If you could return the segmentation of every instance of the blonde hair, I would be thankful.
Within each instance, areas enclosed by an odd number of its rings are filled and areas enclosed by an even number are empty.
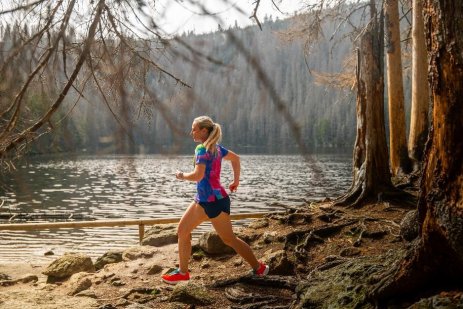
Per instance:
[[[212,119],[210,117],[206,116],[202,116],[195,118],[193,122],[198,124],[199,128],[201,129],[205,128],[209,131],[209,135],[207,139],[203,144],[207,150],[213,153],[214,154],[216,154],[216,144],[221,141],[222,137],[222,132],[220,124],[216,123],[214,123]]]

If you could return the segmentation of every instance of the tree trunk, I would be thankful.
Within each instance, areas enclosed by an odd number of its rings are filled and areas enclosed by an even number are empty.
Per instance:
[[[362,36],[358,53],[357,82],[358,89],[356,106],[357,114],[357,135],[354,148],[353,161],[353,185],[346,194],[335,201],[335,205],[346,205],[350,206],[361,205],[364,201],[380,199],[382,194],[393,189],[388,162],[388,154],[384,123],[384,92],[382,50],[383,44],[378,21],[375,16],[372,22]]]
[[[429,123],[428,117],[429,107],[429,89],[427,77],[428,75],[428,68],[424,29],[423,12],[423,0],[413,0],[413,15],[412,38],[412,91],[411,114],[409,141],[408,148],[409,156],[414,162],[415,167],[422,160],[424,153],[424,148],[428,133]]]
[[[441,288],[454,284],[462,287],[463,266],[463,139],[459,136],[463,130],[463,57],[461,51],[463,47],[463,5],[459,2],[448,0],[427,0],[424,8],[426,24],[427,46],[430,53],[430,82],[434,107],[430,141],[426,150],[424,171],[418,208],[420,223],[420,240],[407,259],[387,276],[373,289],[372,296],[379,300],[386,301],[392,297],[420,292],[425,288]]]
[[[386,0],[384,5],[385,9],[385,26],[386,30],[385,34],[386,47],[387,69],[388,108],[389,112],[389,126],[390,152],[391,170],[393,175],[397,175],[401,173],[409,173],[411,170],[411,162],[408,156],[408,152],[406,138],[406,130],[404,104],[404,98],[401,55],[400,26],[398,4],[398,0]]]

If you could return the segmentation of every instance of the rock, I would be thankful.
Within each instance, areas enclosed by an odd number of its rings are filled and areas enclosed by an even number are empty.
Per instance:
[[[264,261],[266,261],[270,269],[269,273],[273,275],[290,275],[294,274],[295,266],[293,262],[289,260],[285,251],[283,250],[279,250],[269,254],[264,257]]]
[[[149,267],[147,274],[150,275],[152,275],[160,273],[163,269],[163,267],[159,265],[155,264],[154,264],[150,266]]]
[[[72,275],[68,282],[69,288],[68,296],[69,295],[76,295],[76,294],[88,289],[92,286],[92,282],[88,277],[88,273],[82,272]]]
[[[38,280],[38,276],[32,274],[28,274],[21,278],[14,280],[19,283],[24,283],[37,282]]]
[[[419,225],[418,218],[418,214],[417,210],[413,210],[408,212],[404,215],[404,216],[400,224],[400,234],[402,238],[408,241],[412,241],[414,239],[418,236],[418,231]]]
[[[112,281],[111,284],[112,285],[116,287],[118,287],[126,285],[126,283],[124,282],[119,279],[119,280]]]
[[[256,232],[255,230],[249,229],[242,229],[240,228],[234,231],[234,232],[236,236],[237,237],[249,244],[253,242],[263,235],[261,234],[263,233]]]
[[[367,296],[371,287],[374,278],[382,274],[393,266],[399,260],[403,258],[405,250],[391,250],[387,254],[379,256],[353,257],[346,262],[327,269],[316,269],[310,272],[306,279],[301,282],[296,289],[298,303],[293,307],[298,308],[372,308]]]
[[[88,290],[85,290],[74,295],[74,296],[81,297],[87,297],[96,299],[98,298],[95,293],[96,292],[86,289]]]
[[[10,276],[6,274],[0,273],[0,280],[11,280],[11,277]]]
[[[224,244],[223,242],[215,231],[212,231],[204,233],[199,237],[198,243],[199,247],[205,252],[209,254],[225,254],[234,253],[234,250],[230,247]]]
[[[25,283],[34,282],[34,283],[38,281],[38,277],[35,275],[30,274],[21,278],[12,280],[10,279],[4,280],[0,280],[0,286],[10,286],[19,283]]]
[[[200,305],[207,305],[212,304],[213,300],[210,295],[210,292],[204,287],[194,283],[181,283],[175,286],[169,299],[170,302],[179,302],[187,304]]]
[[[95,268],[90,257],[84,254],[78,253],[65,253],[63,256],[57,259],[50,264],[43,272],[43,274],[56,279],[61,279],[66,278],[76,273],[81,272],[94,272]]]
[[[45,252],[44,255],[45,256],[49,256],[54,255],[54,252],[51,250],[49,250]]]
[[[263,242],[267,244],[271,243],[277,240],[277,233],[274,231],[270,231],[272,232],[265,232],[263,235]]]
[[[251,229],[255,229],[264,228],[269,226],[269,222],[268,218],[260,218],[262,219],[254,220],[247,226]]]
[[[158,250],[154,248],[147,246],[139,246],[137,247],[133,247],[126,250],[122,253],[122,259],[125,261],[134,260],[142,258],[149,258],[153,257],[156,252],[158,252]]]
[[[98,258],[94,265],[97,270],[98,270],[102,269],[105,265],[113,263],[117,263],[122,261],[122,251],[108,251]]]
[[[177,243],[177,224],[162,224],[160,225],[155,225],[146,232],[141,244],[143,245],[160,247],[165,245]]]

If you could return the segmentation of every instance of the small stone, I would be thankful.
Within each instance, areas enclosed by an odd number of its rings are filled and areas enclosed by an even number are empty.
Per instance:
[[[70,279],[68,283],[69,287],[69,291],[68,295],[75,295],[85,290],[89,289],[92,285],[92,281],[88,278],[88,274],[84,272],[79,272],[81,273],[74,274]]]
[[[51,250],[49,250],[45,252],[44,255],[45,256],[49,256],[54,255],[54,252]]]
[[[119,280],[117,280],[110,283],[112,284],[112,285],[116,287],[127,285],[125,283]]]
[[[234,266],[241,266],[243,264],[243,260],[242,258],[238,258],[234,260],[233,263]]]
[[[122,251],[109,251],[102,255],[104,256],[99,257],[95,263],[95,268],[98,270],[104,268],[107,264],[117,263],[122,261]]]
[[[14,280],[16,282],[23,283],[27,283],[34,282],[34,283],[38,281],[38,277],[37,276],[32,274],[29,274],[21,278]]]
[[[151,265],[148,270],[147,274],[150,275],[154,275],[160,273],[163,269],[163,267],[159,265],[155,264],[153,265]]]
[[[80,297],[87,297],[95,299],[97,299],[97,297],[94,291],[89,290],[85,290],[80,292],[76,294],[75,295],[75,296]]]

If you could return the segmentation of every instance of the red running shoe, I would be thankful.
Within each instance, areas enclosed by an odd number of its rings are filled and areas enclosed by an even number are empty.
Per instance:
[[[259,276],[264,276],[268,274],[269,270],[269,266],[265,264],[260,261],[259,262],[260,266],[259,267],[257,270],[253,270],[253,274]]]
[[[177,269],[173,271],[162,276],[162,280],[166,283],[171,284],[177,284],[178,282],[187,281],[190,279],[189,272],[188,272],[184,274],[180,273],[179,269]]]

